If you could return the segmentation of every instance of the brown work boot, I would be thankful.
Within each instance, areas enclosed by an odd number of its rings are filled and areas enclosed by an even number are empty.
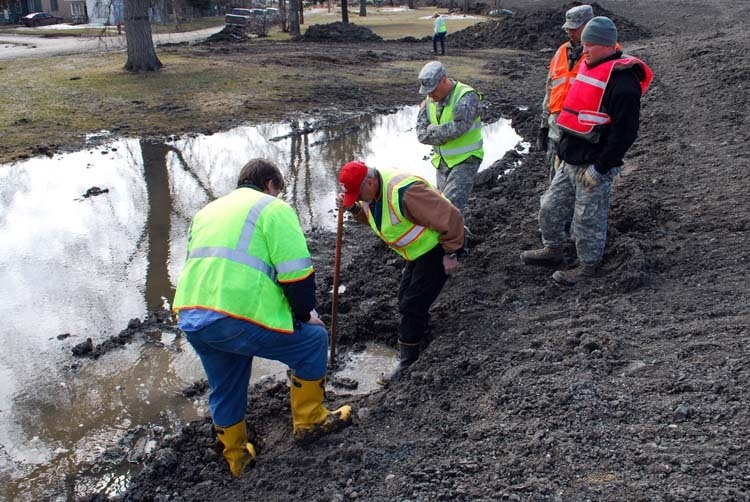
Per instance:
[[[579,266],[573,269],[563,271],[561,270],[555,271],[552,276],[553,280],[558,284],[571,287],[584,280],[596,276],[597,265],[593,265],[579,264]]]
[[[530,250],[522,252],[520,256],[522,261],[528,265],[556,265],[561,263],[563,259],[563,252],[562,247],[554,247],[546,246],[541,249]]]

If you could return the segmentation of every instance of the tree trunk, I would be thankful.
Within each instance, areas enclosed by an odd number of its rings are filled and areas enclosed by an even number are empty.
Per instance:
[[[348,4],[347,0],[341,0],[342,16],[342,23],[347,24],[349,23],[348,12]]]
[[[465,15],[469,14],[469,4],[470,6],[469,0],[464,0],[463,5],[463,14]]]
[[[367,16],[366,5],[366,0],[360,0],[360,7],[359,16],[361,17],[365,17]],[[409,1],[414,1],[412,0],[411,0]]]
[[[127,54],[127,61],[124,67],[125,71],[136,73],[141,72],[150,72],[159,70],[163,65],[156,56],[148,14],[149,0],[125,0],[124,19],[126,32]]]
[[[408,0],[408,9],[413,10],[415,9],[415,0]]]
[[[292,37],[296,37],[300,35],[299,10],[299,3],[303,0],[289,0],[289,16],[288,20],[289,26],[289,32]]]
[[[304,2],[303,0],[299,0],[299,21],[300,25],[304,25]]]
[[[286,9],[287,5],[286,0],[279,0],[279,5],[280,21],[282,32],[287,33],[289,30],[287,20],[287,11]]]

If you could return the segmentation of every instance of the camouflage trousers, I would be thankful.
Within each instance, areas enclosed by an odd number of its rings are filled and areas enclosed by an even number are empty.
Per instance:
[[[437,187],[451,202],[451,203],[463,213],[468,201],[474,182],[477,173],[481,163],[481,159],[472,156],[461,163],[449,168],[442,160],[436,174]]]
[[[560,139],[561,139],[561,132],[557,124],[558,113],[554,114],[551,114],[548,120],[548,141],[545,162],[549,169],[549,177],[550,183],[554,178],[555,174],[560,161],[557,156],[557,151]]]
[[[577,180],[578,174],[589,165],[573,165],[562,161],[550,185],[541,198],[541,206],[539,214],[539,223],[542,236],[542,241],[545,246],[556,247],[562,246],[565,240],[565,229],[566,223],[573,221],[578,259],[582,264],[595,265],[601,261],[605,247],[610,197],[614,179],[622,171],[621,167],[614,168],[602,177],[601,182],[589,193]]]

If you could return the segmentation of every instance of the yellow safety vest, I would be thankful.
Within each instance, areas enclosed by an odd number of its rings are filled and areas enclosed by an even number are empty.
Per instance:
[[[403,213],[399,199],[399,190],[404,187],[416,181],[420,181],[434,189],[430,183],[423,179],[409,174],[395,171],[380,171],[382,179],[381,194],[380,200],[376,202],[381,204],[381,224],[379,230],[368,204],[363,205],[370,225],[374,232],[392,249],[408,261],[415,260],[435,247],[439,242],[439,233],[432,229],[418,225],[406,219]]]
[[[446,165],[451,168],[472,156],[483,158],[482,119],[478,115],[474,120],[471,128],[462,135],[441,145],[433,147],[434,151],[432,159],[432,165],[439,169],[441,158],[445,161]],[[476,92],[473,88],[457,81],[448,103],[443,109],[439,120],[437,116],[437,105],[428,95],[428,115],[431,124],[436,125],[446,124],[453,120],[454,106],[462,96],[469,92]]]
[[[312,261],[296,214],[290,206],[281,200],[253,189],[242,187],[210,203],[196,214],[191,225],[187,259],[179,279],[173,305],[175,311],[182,309],[205,309],[252,322],[268,329],[285,333],[293,333],[293,317],[290,305],[279,283],[293,282],[303,280],[313,273]]]

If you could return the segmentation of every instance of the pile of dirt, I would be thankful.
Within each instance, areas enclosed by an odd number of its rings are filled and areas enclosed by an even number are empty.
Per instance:
[[[540,50],[546,48],[556,48],[567,39],[565,32],[561,28],[564,21],[566,11],[581,3],[573,2],[551,9],[542,9],[527,13],[517,13],[513,15],[473,25],[448,36],[449,45],[454,48],[488,48],[493,47],[532,50]],[[629,20],[613,13],[594,2],[592,5],[595,15],[609,17],[614,21],[618,29],[618,37],[620,41],[625,41],[650,37],[650,32],[646,29],[638,26]]]
[[[306,32],[295,39],[295,41],[306,42],[381,42],[384,40],[368,28],[351,23],[334,22],[336,23],[320,25],[311,25]]]
[[[220,31],[210,36],[200,43],[200,45],[210,45],[218,43],[239,43],[248,41],[251,38],[247,32],[239,26],[227,25]]]

